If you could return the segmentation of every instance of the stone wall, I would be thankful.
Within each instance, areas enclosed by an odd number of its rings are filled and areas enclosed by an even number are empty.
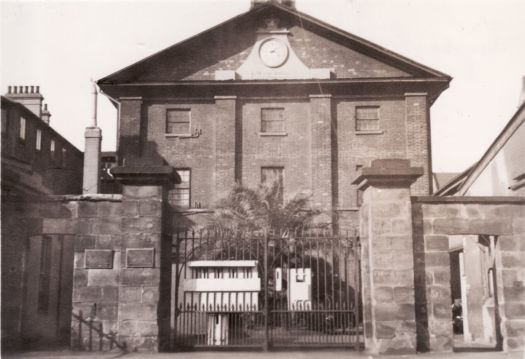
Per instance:
[[[442,351],[451,350],[453,345],[451,318],[451,292],[449,250],[449,237],[455,235],[487,235],[496,237],[496,253],[497,294],[499,315],[501,319],[499,330],[503,339],[501,344],[504,350],[524,349],[525,340],[525,200],[521,198],[503,197],[413,197],[413,218],[416,308],[419,350]]]

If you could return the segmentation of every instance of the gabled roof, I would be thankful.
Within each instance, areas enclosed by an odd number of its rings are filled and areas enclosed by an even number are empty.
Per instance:
[[[492,160],[499,152],[522,124],[525,123],[525,104],[523,102],[511,119],[489,147],[482,157],[470,171],[463,182],[459,187],[457,191],[457,195],[463,196],[469,189],[475,181],[489,164]]]
[[[328,24],[320,20],[291,8],[273,2],[261,5],[185,40],[160,51],[97,81],[98,85],[125,84],[136,83],[136,74],[144,72],[149,63],[153,62],[167,52],[182,50],[186,47],[215,32],[228,31],[233,31],[241,24],[254,21],[257,17],[267,12],[276,12],[296,21],[300,22],[301,26],[311,28],[329,37],[336,38],[348,47],[409,73],[416,78],[439,79],[447,83],[451,80],[450,76],[421,64],[364,39]]]

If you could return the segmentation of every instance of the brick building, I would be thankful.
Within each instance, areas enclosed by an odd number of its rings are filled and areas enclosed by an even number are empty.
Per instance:
[[[2,175],[1,179],[2,259],[2,348],[6,350],[22,345],[58,343],[69,337],[69,324],[71,305],[73,242],[64,240],[63,236],[42,236],[42,217],[51,213],[52,209],[44,204],[41,208],[38,203],[56,194],[81,194],[83,154],[50,126],[50,114],[46,105],[42,106],[43,97],[38,86],[9,86],[8,94],[1,97],[1,157]]]
[[[357,227],[357,213],[360,199],[356,186],[350,182],[360,168],[379,158],[392,157],[410,159],[412,164],[424,168],[424,175],[411,187],[416,195],[431,194],[430,107],[450,82],[450,77],[295,10],[293,2],[253,2],[251,10],[97,81],[101,90],[110,97],[119,110],[118,158],[122,164],[167,164],[177,169],[183,180],[170,194],[171,204],[180,212],[185,212],[183,227],[202,223],[196,213],[212,208],[217,200],[226,195],[236,181],[253,188],[268,176],[283,182],[285,199],[299,192],[311,194],[311,205],[325,212],[320,221],[332,223],[335,229],[353,229]]]

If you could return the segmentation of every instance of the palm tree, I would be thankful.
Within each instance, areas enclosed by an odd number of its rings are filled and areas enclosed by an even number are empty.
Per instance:
[[[312,223],[312,219],[319,214],[318,210],[306,209],[309,203],[309,196],[299,193],[285,203],[283,199],[281,185],[277,180],[268,184],[262,184],[255,189],[236,184],[227,197],[218,201],[215,214],[210,224],[211,229],[227,230],[235,233],[250,232],[261,232],[286,233],[308,227]]]

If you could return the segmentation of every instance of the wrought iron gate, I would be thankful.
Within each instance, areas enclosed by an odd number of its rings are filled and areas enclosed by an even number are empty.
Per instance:
[[[265,233],[191,232],[178,233],[173,239],[173,291],[172,304],[173,310],[172,335],[175,350],[186,350],[194,348],[250,348],[328,346],[359,348],[362,331],[360,315],[359,251],[357,238],[349,236],[334,236],[324,231]]]

